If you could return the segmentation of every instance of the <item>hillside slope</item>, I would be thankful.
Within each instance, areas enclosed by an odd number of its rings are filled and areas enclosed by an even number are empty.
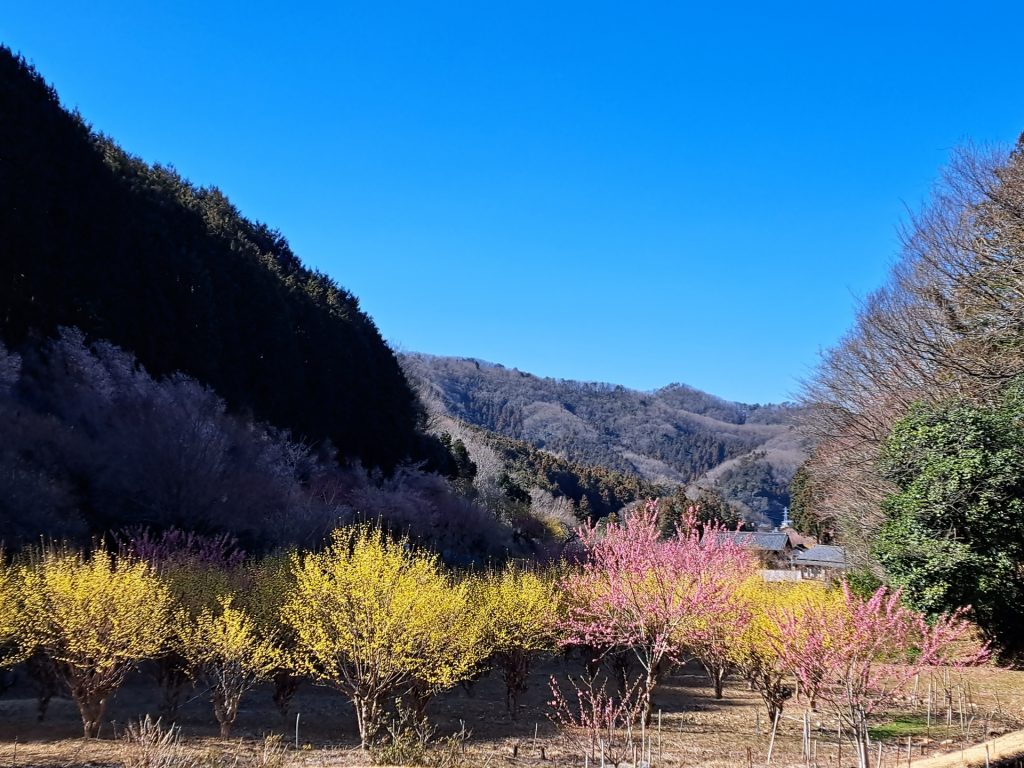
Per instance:
[[[354,297],[325,276],[304,267],[278,232],[244,218],[218,189],[196,188],[169,167],[150,166],[124,152],[111,139],[95,134],[81,117],[62,108],[55,92],[23,59],[0,46],[0,340],[17,351],[33,347],[63,327],[78,327],[92,339],[105,339],[134,354],[150,373],[159,377],[181,371],[214,388],[235,412],[248,414],[317,444],[329,440],[341,455],[386,468],[426,450],[416,429],[422,412],[394,356]]]
[[[806,452],[794,426],[799,409],[786,405],[749,405],[726,401],[684,385],[673,384],[653,392],[641,392],[614,385],[550,379],[474,359],[407,354],[401,358],[408,375],[419,383],[422,397],[435,409],[453,418],[533,446],[579,464],[597,466],[637,476],[651,483],[717,488],[752,518],[764,516],[777,521],[788,500],[788,485]]]

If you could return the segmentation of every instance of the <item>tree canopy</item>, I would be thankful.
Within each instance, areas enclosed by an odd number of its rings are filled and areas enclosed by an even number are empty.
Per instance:
[[[907,601],[934,616],[969,604],[976,620],[1000,646],[1014,653],[1024,650],[1024,448],[1024,386],[1016,382],[993,407],[977,406],[961,401],[915,407],[896,424],[883,449],[883,472],[899,489],[882,504],[886,518],[874,549],[891,582],[904,589]]]

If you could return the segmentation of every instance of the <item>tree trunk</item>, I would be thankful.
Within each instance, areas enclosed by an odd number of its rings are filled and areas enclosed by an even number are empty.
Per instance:
[[[213,703],[214,713],[220,727],[220,734],[221,738],[229,738],[234,723],[237,717],[238,710],[240,703],[241,694],[234,695],[226,694],[222,691],[216,691],[213,696]]]
[[[728,673],[728,669],[725,665],[703,664],[705,670],[713,684],[715,699],[719,700],[723,699],[723,692],[724,680]]]
[[[362,749],[367,751],[373,743],[380,728],[380,717],[379,696],[359,693],[353,695],[352,700],[356,713]]]
[[[854,715],[855,720],[853,732],[858,762],[858,768],[870,768],[870,758],[869,739],[867,719],[863,712],[855,712]]]
[[[98,737],[101,724],[107,701],[106,696],[93,694],[75,698],[79,708],[83,724],[83,736],[87,739]]]
[[[273,675],[274,691],[273,696],[273,700],[283,718],[288,719],[290,704],[298,689],[302,678],[292,674],[289,670],[282,670],[277,672]]]
[[[519,697],[527,688],[526,682],[529,674],[529,655],[522,651],[514,651],[502,655],[500,662],[502,666],[503,677],[506,685],[506,706],[511,718],[515,720],[518,716],[519,704]]]
[[[656,664],[655,666],[648,668],[641,694],[640,711],[642,722],[646,725],[650,725],[652,716],[653,706],[653,693],[658,681],[658,668]]]

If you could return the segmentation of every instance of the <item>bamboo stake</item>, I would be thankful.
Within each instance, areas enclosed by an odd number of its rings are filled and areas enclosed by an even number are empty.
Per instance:
[[[641,717],[641,760],[645,759],[644,758],[644,752],[646,740],[646,714]]]
[[[659,757],[659,765],[661,762],[663,757],[662,744],[662,712],[659,708],[658,717],[658,735]]]
[[[778,723],[780,718],[781,712],[777,711],[775,716],[770,740],[766,762],[766,766],[770,766],[772,754],[776,736]]]
[[[932,697],[933,681],[930,677],[929,682],[929,686],[927,704],[926,736],[930,737],[931,720],[932,712]]]

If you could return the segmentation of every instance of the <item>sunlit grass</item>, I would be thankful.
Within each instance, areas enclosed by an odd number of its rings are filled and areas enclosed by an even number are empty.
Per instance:
[[[926,718],[918,715],[902,715],[892,720],[869,728],[870,738],[875,741],[888,741],[913,736],[924,735],[928,729]]]

